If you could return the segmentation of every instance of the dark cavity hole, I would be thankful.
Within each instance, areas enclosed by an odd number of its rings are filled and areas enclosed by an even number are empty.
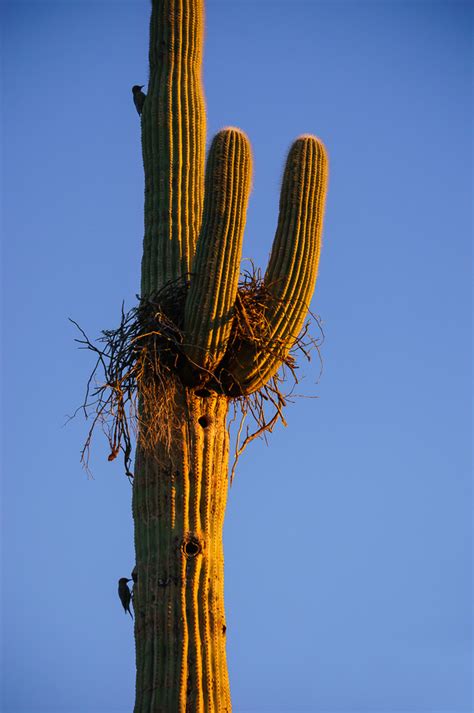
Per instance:
[[[198,540],[193,538],[189,540],[184,541],[182,545],[182,549],[187,558],[191,558],[197,556],[201,551],[201,545]]]
[[[195,395],[201,397],[208,397],[212,394],[211,393],[208,389],[203,388],[203,389],[196,390]]]
[[[206,416],[201,416],[198,420],[198,422],[201,426],[202,428],[206,428],[210,425],[211,421],[210,417]]]

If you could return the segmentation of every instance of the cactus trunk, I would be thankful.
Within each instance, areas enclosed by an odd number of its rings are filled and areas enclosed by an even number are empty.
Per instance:
[[[175,424],[171,447],[160,443],[155,454],[138,452],[133,492],[133,508],[138,576],[134,591],[137,672],[135,713],[170,712],[223,713],[231,708],[225,649],[226,629],[224,608],[222,531],[227,494],[228,435],[226,429],[227,399],[216,394],[208,398],[197,397],[189,388],[179,388],[174,403]]]
[[[251,180],[251,147],[243,131],[227,126],[213,139],[205,168],[205,108],[201,80],[204,9],[203,0],[152,0],[148,90],[142,106],[142,149],[145,178],[145,227],[140,298],[149,305],[147,326],[141,325],[143,333],[129,342],[130,353],[137,360],[121,379],[109,379],[120,401],[124,385],[135,378],[140,404],[139,433],[133,490],[137,579],[133,594],[137,672],[135,713],[230,713],[231,707],[225,648],[226,630],[224,609],[222,531],[228,484],[228,435],[226,420],[229,403],[262,390],[286,360],[303,324],[314,287],[318,265],[328,164],[323,144],[314,136],[302,135],[290,150],[283,180],[279,220],[268,270],[251,303],[239,283],[242,242]],[[121,350],[112,349],[113,359],[120,359]],[[260,396],[275,405],[275,397]],[[251,412],[264,413],[262,404]],[[114,453],[119,449],[114,437]]]

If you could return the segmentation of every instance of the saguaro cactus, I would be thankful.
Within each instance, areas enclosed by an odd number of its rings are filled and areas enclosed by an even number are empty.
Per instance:
[[[159,434],[151,448],[139,440],[134,473],[133,492],[137,578],[133,592],[137,668],[135,713],[214,712],[232,711],[226,660],[226,623],[224,610],[222,532],[228,485],[228,436],[226,420],[230,400],[256,392],[277,372],[302,327],[315,283],[319,256],[328,163],[322,142],[310,135],[300,136],[290,150],[283,177],[278,224],[270,260],[263,281],[266,297],[260,311],[266,328],[253,340],[251,327],[245,338],[235,332],[235,316],[239,306],[239,268],[246,209],[251,183],[251,151],[246,134],[233,127],[221,130],[212,142],[205,166],[205,109],[201,78],[204,12],[203,0],[153,0],[150,29],[149,82],[141,117],[145,189],[145,232],[142,266],[141,298],[159,301],[171,286],[182,285],[184,297],[172,305],[182,338],[166,367],[171,388],[166,412],[167,424],[166,437]]]

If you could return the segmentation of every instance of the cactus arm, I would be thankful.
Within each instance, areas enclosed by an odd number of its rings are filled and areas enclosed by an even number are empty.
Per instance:
[[[207,163],[205,197],[202,226],[193,263],[190,288],[186,299],[184,329],[186,337],[185,351],[191,362],[207,370],[213,370],[224,354],[232,325],[233,308],[237,294],[243,234],[251,180],[251,150],[247,136],[238,129],[226,127],[215,136],[210,149]]]
[[[267,327],[266,344],[262,350],[251,344],[242,344],[242,348],[226,367],[230,375],[228,388],[231,393],[252,393],[261,387],[275,374],[294,343],[303,325],[315,284],[319,260],[327,179],[327,158],[324,146],[320,140],[310,135],[305,135],[298,138],[290,149],[283,178],[278,224],[270,258],[264,281],[271,298],[266,314]]]
[[[150,26],[150,49],[149,53],[150,75],[147,97],[142,114],[142,146],[145,175],[145,232],[142,265],[142,296],[152,293],[167,283],[189,272],[202,216],[204,187],[205,121],[205,106],[201,80],[204,11],[203,0],[165,0],[153,3]]]

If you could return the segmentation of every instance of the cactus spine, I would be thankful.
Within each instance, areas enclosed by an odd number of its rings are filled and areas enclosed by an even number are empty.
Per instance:
[[[133,491],[133,508],[138,582],[134,585],[135,632],[137,668],[135,713],[170,712],[224,713],[232,711],[225,651],[226,628],[224,608],[222,531],[228,484],[228,437],[226,419],[230,399],[257,391],[277,371],[301,329],[315,284],[319,256],[328,164],[323,144],[316,138],[307,134],[296,140],[289,153],[284,174],[277,231],[264,281],[270,299],[265,308],[267,345],[244,338],[228,350],[234,322],[245,216],[251,182],[251,150],[245,133],[230,127],[219,132],[211,144],[204,173],[205,113],[201,76],[204,13],[203,0],[153,0],[150,30],[150,79],[142,113],[142,146],[145,176],[145,230],[142,265],[142,297],[149,296],[181,279],[187,286],[181,313],[182,341],[180,357],[174,363],[174,390],[169,399],[171,439],[159,441],[152,454],[138,446]]]

